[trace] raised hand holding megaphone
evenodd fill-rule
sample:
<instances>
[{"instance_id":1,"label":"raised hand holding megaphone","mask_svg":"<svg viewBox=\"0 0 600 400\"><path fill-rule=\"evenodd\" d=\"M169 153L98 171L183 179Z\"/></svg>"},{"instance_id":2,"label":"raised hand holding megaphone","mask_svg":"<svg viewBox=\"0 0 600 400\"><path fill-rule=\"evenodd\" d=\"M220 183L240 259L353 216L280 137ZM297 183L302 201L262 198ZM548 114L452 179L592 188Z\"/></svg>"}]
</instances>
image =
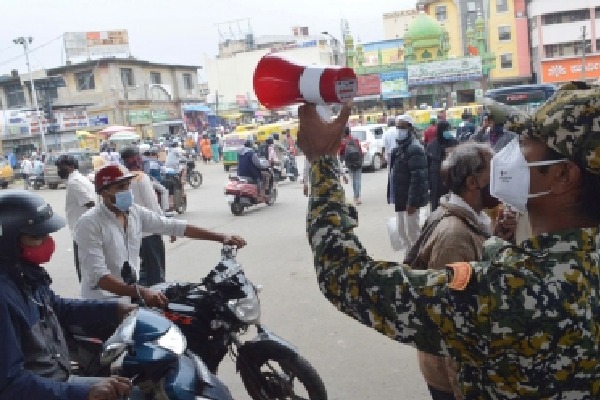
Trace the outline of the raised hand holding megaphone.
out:
<instances>
[{"instance_id":1,"label":"raised hand holding megaphone","mask_svg":"<svg viewBox=\"0 0 600 400\"><path fill-rule=\"evenodd\" d=\"M269 54L262 57L255 70L253 80L254 91L260 103L269 109L277 109L297 103L329 104L340 103L345 103L353 99L357 91L357 79L353 69L346 67L332 66L301 65L278 55Z\"/></svg>"}]
</instances>

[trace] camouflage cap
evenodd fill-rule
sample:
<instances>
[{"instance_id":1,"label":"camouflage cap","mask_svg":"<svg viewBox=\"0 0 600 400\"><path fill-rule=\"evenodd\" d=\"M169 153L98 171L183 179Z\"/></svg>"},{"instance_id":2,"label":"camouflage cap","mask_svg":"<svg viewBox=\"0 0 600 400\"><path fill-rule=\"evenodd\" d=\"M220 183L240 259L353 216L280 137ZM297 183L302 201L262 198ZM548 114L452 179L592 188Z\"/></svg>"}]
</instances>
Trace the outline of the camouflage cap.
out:
<instances>
[{"instance_id":1,"label":"camouflage cap","mask_svg":"<svg viewBox=\"0 0 600 400\"><path fill-rule=\"evenodd\" d=\"M497 122L504 123L504 128L515 133L540 139L551 148L569 159L576 162L594 174L600 174L600 85L589 85L583 82L572 82L562 86L556 93L531 115L524 114L513 107L490 101L486 102L486 106Z\"/></svg>"}]
</instances>

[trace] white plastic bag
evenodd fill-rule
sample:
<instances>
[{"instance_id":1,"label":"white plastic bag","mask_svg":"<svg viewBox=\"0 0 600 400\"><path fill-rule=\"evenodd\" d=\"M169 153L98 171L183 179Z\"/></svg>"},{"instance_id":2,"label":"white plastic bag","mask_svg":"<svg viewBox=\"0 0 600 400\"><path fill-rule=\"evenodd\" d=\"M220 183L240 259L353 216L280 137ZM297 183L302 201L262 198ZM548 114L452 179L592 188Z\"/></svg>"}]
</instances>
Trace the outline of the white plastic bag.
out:
<instances>
[{"instance_id":1,"label":"white plastic bag","mask_svg":"<svg viewBox=\"0 0 600 400\"><path fill-rule=\"evenodd\" d=\"M387 227L388 233L390 240L391 246L394 251L400 251L403 246L398 232L397 223L397 217L396 216L388 218L387 223Z\"/></svg>"}]
</instances>

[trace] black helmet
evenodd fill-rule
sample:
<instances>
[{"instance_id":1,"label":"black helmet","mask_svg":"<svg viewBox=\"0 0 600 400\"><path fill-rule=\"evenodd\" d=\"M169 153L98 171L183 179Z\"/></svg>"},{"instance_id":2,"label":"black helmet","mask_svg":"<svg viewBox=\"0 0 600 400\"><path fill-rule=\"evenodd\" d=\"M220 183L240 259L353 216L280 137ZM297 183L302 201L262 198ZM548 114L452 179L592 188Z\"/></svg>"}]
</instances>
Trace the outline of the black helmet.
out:
<instances>
[{"instance_id":1,"label":"black helmet","mask_svg":"<svg viewBox=\"0 0 600 400\"><path fill-rule=\"evenodd\" d=\"M273 137L269 136L266 140L266 142L269 146L270 145L274 143L274 141Z\"/></svg>"},{"instance_id":2,"label":"black helmet","mask_svg":"<svg viewBox=\"0 0 600 400\"><path fill-rule=\"evenodd\" d=\"M121 150L120 155L121 159L124 160L140 154L138 148L133 146L127 146Z\"/></svg>"},{"instance_id":3,"label":"black helmet","mask_svg":"<svg viewBox=\"0 0 600 400\"><path fill-rule=\"evenodd\" d=\"M244 142L244 146L248 148L252 148L254 147L254 143L253 141L248 139Z\"/></svg>"},{"instance_id":4,"label":"black helmet","mask_svg":"<svg viewBox=\"0 0 600 400\"><path fill-rule=\"evenodd\" d=\"M0 258L14 264L20 260L20 235L25 234L36 236L42 236L57 231L66 225L66 220L62 217L53 213L51 206L45 202L41 196L25 190L9 190L0 192L0 236Z\"/></svg>"},{"instance_id":5,"label":"black helmet","mask_svg":"<svg viewBox=\"0 0 600 400\"><path fill-rule=\"evenodd\" d=\"M63 154L58 157L55 163L56 166L58 167L62 165L71 166L75 169L78 169L78 161L73 155L67 154Z\"/></svg>"}]
</instances>

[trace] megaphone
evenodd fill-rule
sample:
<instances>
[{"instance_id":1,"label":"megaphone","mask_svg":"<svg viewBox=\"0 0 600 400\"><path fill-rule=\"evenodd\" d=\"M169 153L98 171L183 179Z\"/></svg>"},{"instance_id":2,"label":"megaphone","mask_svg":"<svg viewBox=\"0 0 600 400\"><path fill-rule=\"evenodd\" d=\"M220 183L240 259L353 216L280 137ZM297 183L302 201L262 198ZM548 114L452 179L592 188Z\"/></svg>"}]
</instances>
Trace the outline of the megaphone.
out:
<instances>
[{"instance_id":1,"label":"megaphone","mask_svg":"<svg viewBox=\"0 0 600 400\"><path fill-rule=\"evenodd\" d=\"M357 79L353 70L347 67L333 66L301 65L279 55L268 54L261 58L254 72L253 85L256 96L260 103L269 109L277 109L296 103L330 104L337 103L343 103L353 99L357 91Z\"/></svg>"}]
</instances>

